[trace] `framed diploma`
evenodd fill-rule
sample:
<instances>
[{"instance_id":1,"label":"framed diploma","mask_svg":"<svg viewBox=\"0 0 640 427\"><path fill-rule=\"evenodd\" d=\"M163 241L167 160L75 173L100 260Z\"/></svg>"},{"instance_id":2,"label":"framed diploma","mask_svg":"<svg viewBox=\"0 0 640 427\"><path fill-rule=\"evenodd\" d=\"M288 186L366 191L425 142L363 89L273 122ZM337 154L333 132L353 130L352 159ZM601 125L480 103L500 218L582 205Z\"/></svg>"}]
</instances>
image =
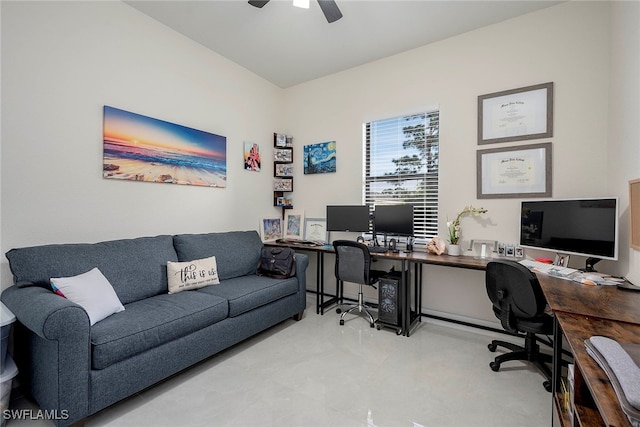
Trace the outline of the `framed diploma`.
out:
<instances>
[{"instance_id":1,"label":"framed diploma","mask_svg":"<svg viewBox=\"0 0 640 427\"><path fill-rule=\"evenodd\" d=\"M305 239L310 241L326 243L328 241L327 236L326 219L320 218L305 218Z\"/></svg>"},{"instance_id":2,"label":"framed diploma","mask_svg":"<svg viewBox=\"0 0 640 427\"><path fill-rule=\"evenodd\" d=\"M477 150L477 197L481 199L494 198L551 197L552 189L552 143L533 144L514 147L481 150Z\"/></svg>"},{"instance_id":3,"label":"framed diploma","mask_svg":"<svg viewBox=\"0 0 640 427\"><path fill-rule=\"evenodd\" d=\"M478 144L486 144L553 137L553 82L531 86L478 96Z\"/></svg>"}]
</instances>

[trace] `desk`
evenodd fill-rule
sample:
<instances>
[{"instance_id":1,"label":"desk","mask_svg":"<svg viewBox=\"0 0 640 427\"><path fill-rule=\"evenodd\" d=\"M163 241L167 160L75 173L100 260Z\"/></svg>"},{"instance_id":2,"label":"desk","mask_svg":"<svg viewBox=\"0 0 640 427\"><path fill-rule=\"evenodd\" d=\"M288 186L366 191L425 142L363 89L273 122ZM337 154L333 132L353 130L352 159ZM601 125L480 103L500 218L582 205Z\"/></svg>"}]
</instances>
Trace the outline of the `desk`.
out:
<instances>
[{"instance_id":1,"label":"desk","mask_svg":"<svg viewBox=\"0 0 640 427\"><path fill-rule=\"evenodd\" d=\"M631 426L620 406L612 386L605 373L586 352L583 341L594 335L604 335L624 343L640 343L640 292L621 290L614 286L590 286L537 273L542 289L555 316L554 331L554 356L553 379L554 405L562 425L570 425L568 415L564 409L557 394L560 390L560 376L561 338L564 333L574 357L575 365L575 416L579 418L577 425L592 425Z\"/></svg>"},{"instance_id":2,"label":"desk","mask_svg":"<svg viewBox=\"0 0 640 427\"><path fill-rule=\"evenodd\" d=\"M402 324L403 335L409 337L412 329L421 321L422 303L421 299L422 281L422 271L420 267L423 264L429 264L478 270L484 270L490 259L483 259L467 256L436 255L418 251L393 253L389 251L384 253L372 253L371 257L401 262L401 272L407 272L413 265L414 269L414 282L413 305L411 301L411 293L404 273L401 285L405 291L401 307L403 315ZM266 242L264 245L289 247L298 250L316 252L316 275L318 286L316 302L316 314L324 315L324 309L342 301L342 293L340 289L336 289L335 295L327 295L324 290L324 253L334 253L332 245L320 246L313 246L288 242L284 243ZM327 296L331 297L325 300Z\"/></svg>"}]
</instances>

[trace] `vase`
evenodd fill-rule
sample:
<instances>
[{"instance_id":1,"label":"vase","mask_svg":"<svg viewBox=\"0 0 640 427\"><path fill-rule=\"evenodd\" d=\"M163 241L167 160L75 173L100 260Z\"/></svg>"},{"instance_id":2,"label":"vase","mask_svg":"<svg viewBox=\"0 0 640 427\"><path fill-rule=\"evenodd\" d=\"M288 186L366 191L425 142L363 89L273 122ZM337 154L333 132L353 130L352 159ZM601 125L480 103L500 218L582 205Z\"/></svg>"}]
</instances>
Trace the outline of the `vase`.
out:
<instances>
[{"instance_id":1,"label":"vase","mask_svg":"<svg viewBox=\"0 0 640 427\"><path fill-rule=\"evenodd\" d=\"M461 249L460 245L456 244L450 244L449 246L448 244L447 251L448 255L455 256L460 256L461 254Z\"/></svg>"}]
</instances>

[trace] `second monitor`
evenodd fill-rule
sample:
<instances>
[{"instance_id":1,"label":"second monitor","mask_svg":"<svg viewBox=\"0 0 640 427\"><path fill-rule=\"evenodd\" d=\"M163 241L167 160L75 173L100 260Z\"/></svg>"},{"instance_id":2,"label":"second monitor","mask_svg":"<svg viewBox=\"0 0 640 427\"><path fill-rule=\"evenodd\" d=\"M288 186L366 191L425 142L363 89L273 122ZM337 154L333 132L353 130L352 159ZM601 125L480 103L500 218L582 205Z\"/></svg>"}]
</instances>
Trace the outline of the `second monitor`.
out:
<instances>
[{"instance_id":1,"label":"second monitor","mask_svg":"<svg viewBox=\"0 0 640 427\"><path fill-rule=\"evenodd\" d=\"M407 204L399 205L379 205L375 207L374 220L374 233L379 234L398 236L413 236L414 232L413 215L413 205Z\"/></svg>"}]
</instances>

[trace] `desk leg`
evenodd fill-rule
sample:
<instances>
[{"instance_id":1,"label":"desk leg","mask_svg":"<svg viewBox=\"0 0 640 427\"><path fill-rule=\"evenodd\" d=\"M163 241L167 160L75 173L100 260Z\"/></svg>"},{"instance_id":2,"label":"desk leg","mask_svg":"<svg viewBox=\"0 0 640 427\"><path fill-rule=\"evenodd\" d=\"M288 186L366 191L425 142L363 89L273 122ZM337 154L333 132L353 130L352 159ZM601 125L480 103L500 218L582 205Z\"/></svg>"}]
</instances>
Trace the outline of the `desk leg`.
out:
<instances>
[{"instance_id":1,"label":"desk leg","mask_svg":"<svg viewBox=\"0 0 640 427\"><path fill-rule=\"evenodd\" d=\"M554 316L553 333L553 350L552 373L552 396L554 396L558 393L561 393L561 378L562 356L562 331L558 320Z\"/></svg>"},{"instance_id":2,"label":"desk leg","mask_svg":"<svg viewBox=\"0 0 640 427\"><path fill-rule=\"evenodd\" d=\"M404 258L401 262L401 267L402 275L401 273L402 304L401 308L402 312L402 323L403 333L406 337L410 337L411 317L411 295L410 286L408 282L407 262Z\"/></svg>"},{"instance_id":3,"label":"desk leg","mask_svg":"<svg viewBox=\"0 0 640 427\"><path fill-rule=\"evenodd\" d=\"M408 262L406 267L403 260L403 277L404 289L406 293L406 298L402 298L406 301L406 315L403 316L404 320L405 336L409 337L412 329L417 323L421 322L422 300L421 292L422 288L422 271L421 264L417 263ZM415 308L415 312L412 312L411 290L411 284L408 276L409 272L408 270L411 266L411 264L414 264L413 296L413 305Z\"/></svg>"},{"instance_id":4,"label":"desk leg","mask_svg":"<svg viewBox=\"0 0 640 427\"><path fill-rule=\"evenodd\" d=\"M322 261L323 257L322 252L318 251L316 254L316 282L317 286L316 301L316 314L320 314L322 303L324 299L323 281L321 277L322 265Z\"/></svg>"},{"instance_id":5,"label":"desk leg","mask_svg":"<svg viewBox=\"0 0 640 427\"><path fill-rule=\"evenodd\" d=\"M324 255L322 252L318 252L318 268L317 275L319 283L318 287L319 289L317 302L318 306L317 310L318 310L320 315L324 315L325 308L330 307L335 304L341 304L343 299L342 287L340 283L336 283L335 295L325 301L324 280Z\"/></svg>"}]
</instances>

